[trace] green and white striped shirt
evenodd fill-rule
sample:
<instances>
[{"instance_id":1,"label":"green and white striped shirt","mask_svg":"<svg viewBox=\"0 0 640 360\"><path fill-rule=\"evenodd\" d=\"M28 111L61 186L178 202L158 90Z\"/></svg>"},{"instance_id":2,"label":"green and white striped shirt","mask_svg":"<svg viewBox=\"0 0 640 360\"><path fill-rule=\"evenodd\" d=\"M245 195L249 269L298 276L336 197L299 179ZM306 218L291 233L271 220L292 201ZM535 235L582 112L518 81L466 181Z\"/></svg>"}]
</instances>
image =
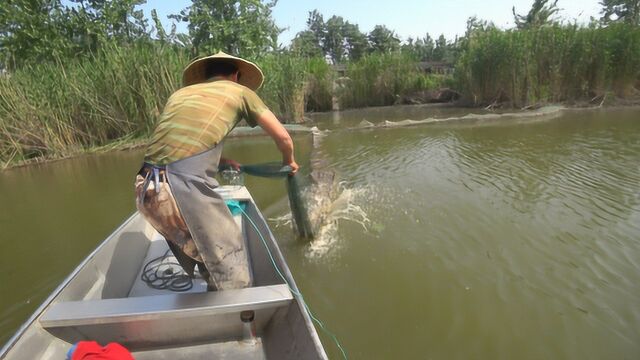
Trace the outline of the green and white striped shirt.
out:
<instances>
[{"instance_id":1,"label":"green and white striped shirt","mask_svg":"<svg viewBox=\"0 0 640 360\"><path fill-rule=\"evenodd\" d=\"M157 126L153 134L145 155L145 162L157 165L164 165L205 151L217 145L236 125L241 119L245 119L251 127L256 127L258 118L268 109L255 92L244 86L229 80L215 80L185 87L173 93L168 100Z\"/></svg>"}]
</instances>

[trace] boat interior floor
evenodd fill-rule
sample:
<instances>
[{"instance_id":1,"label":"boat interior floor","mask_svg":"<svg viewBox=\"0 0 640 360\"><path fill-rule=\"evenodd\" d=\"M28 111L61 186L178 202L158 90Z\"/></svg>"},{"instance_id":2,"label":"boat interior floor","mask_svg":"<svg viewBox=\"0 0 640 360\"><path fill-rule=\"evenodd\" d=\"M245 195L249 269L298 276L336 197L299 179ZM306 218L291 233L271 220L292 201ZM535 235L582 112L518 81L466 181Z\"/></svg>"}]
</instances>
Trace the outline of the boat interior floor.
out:
<instances>
[{"instance_id":1,"label":"boat interior floor","mask_svg":"<svg viewBox=\"0 0 640 360\"><path fill-rule=\"evenodd\" d=\"M211 360L214 353L216 359L235 359L258 360L263 360L267 359L260 337L255 344L248 344L241 341L231 341L208 344L204 344L176 347L134 352L133 355L136 360L173 360L178 359L201 360Z\"/></svg>"},{"instance_id":2,"label":"boat interior floor","mask_svg":"<svg viewBox=\"0 0 640 360\"><path fill-rule=\"evenodd\" d=\"M142 275L145 265L156 259L168 254L162 262L161 271L168 270L175 274L181 273L184 274L184 272L171 252L163 236L157 232L154 232L154 236L151 239L145 258L127 297L135 297L163 295L177 292L169 289L157 289L150 286L142 279ZM192 281L193 285L191 289L184 291L180 291L180 293L202 293L207 291L207 284L196 268L195 273L195 277ZM241 215L236 215L234 219L241 229L243 225Z\"/></svg>"},{"instance_id":3,"label":"boat interior floor","mask_svg":"<svg viewBox=\"0 0 640 360\"><path fill-rule=\"evenodd\" d=\"M145 258L130 291L127 297L138 297L160 295L170 294L176 292L169 289L157 289L149 286L146 282L142 280L142 275L145 265L158 258L162 257L169 252L162 262L163 264L159 271L169 270L175 274L185 274L175 257L171 252L163 236L156 232L154 237L152 238ZM180 293L201 293L207 291L207 285L205 281L196 269L195 273L196 277L192 281L193 285L191 289L184 291Z\"/></svg>"}]
</instances>

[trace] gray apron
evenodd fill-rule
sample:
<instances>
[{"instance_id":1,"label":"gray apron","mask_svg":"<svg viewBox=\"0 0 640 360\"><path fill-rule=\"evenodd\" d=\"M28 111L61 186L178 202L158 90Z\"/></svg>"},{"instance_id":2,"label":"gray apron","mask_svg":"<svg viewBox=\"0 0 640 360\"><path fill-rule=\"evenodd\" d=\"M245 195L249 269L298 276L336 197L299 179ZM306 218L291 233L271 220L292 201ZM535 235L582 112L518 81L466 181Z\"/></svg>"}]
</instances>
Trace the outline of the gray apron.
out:
<instances>
[{"instance_id":1,"label":"gray apron","mask_svg":"<svg viewBox=\"0 0 640 360\"><path fill-rule=\"evenodd\" d=\"M215 179L222 150L222 142L213 148L206 151L165 165L168 181L179 209L191 234L198 251L218 290L240 288L251 286L252 278L248 262L248 256L245 242L240 228L234 220L223 199L214 190L219 184ZM196 261L186 256L177 257L183 267L193 269Z\"/></svg>"}]
</instances>

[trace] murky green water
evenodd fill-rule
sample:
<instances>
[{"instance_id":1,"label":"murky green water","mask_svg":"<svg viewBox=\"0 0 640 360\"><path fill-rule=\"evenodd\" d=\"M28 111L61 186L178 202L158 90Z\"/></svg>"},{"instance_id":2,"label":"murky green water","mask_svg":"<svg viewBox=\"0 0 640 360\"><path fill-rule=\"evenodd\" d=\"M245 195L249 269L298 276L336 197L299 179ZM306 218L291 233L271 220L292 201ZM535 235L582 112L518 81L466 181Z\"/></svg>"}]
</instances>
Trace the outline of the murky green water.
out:
<instances>
[{"instance_id":1,"label":"murky green water","mask_svg":"<svg viewBox=\"0 0 640 360\"><path fill-rule=\"evenodd\" d=\"M342 190L319 239L310 244L297 242L281 218L287 211L284 186L280 181L247 179L246 183L269 218L291 268L312 310L336 333L352 359L640 359L640 121L639 109L567 112L558 117L542 117L538 119L453 122L417 127L345 131L364 119L373 122L428 118L437 110L423 106L351 112L319 121L319 127L329 129L320 147L328 167L340 177ZM140 163L139 151L79 158L0 173L0 342L4 342L63 278L133 210L131 177ZM277 159L276 149L266 141L230 140L226 152L247 163ZM449 109L435 117L461 116L467 110ZM332 359L340 355L325 335L324 344ZM308 157L309 142L300 137L301 153Z\"/></svg>"}]
</instances>

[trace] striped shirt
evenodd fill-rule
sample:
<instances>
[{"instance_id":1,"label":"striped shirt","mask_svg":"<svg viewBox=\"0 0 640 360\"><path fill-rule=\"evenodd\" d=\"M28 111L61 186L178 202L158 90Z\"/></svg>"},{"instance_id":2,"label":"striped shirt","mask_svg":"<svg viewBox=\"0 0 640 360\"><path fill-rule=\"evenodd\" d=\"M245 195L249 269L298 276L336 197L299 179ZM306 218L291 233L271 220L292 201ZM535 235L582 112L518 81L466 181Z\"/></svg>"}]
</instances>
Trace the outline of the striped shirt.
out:
<instances>
[{"instance_id":1,"label":"striped shirt","mask_svg":"<svg viewBox=\"0 0 640 360\"><path fill-rule=\"evenodd\" d=\"M243 117L251 127L256 127L259 116L268 109L255 92L248 88L232 81L226 80L215 80L185 87L172 94L167 103L155 129L145 155L145 162L157 165L164 165L203 152L217 145L236 125Z\"/></svg>"}]
</instances>

